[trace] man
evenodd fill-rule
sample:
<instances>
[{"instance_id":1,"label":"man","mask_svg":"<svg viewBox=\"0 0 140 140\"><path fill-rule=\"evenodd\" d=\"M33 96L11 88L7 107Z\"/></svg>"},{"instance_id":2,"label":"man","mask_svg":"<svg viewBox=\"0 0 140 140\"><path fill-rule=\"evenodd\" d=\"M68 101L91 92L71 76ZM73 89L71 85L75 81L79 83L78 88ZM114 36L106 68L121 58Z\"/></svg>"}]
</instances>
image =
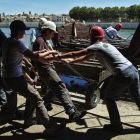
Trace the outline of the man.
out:
<instances>
[{"instance_id":1,"label":"man","mask_svg":"<svg viewBox=\"0 0 140 140\"><path fill-rule=\"evenodd\" d=\"M37 37L41 36L41 28L44 24L44 23L48 21L46 18L43 17L39 19L38 27L32 30L32 32L30 36L30 37L31 47L35 41ZM50 46L58 45L58 33L55 33L54 37L50 40L47 41L52 45Z\"/></svg>"},{"instance_id":2,"label":"man","mask_svg":"<svg viewBox=\"0 0 140 140\"><path fill-rule=\"evenodd\" d=\"M127 39L125 38L124 38L118 34L118 32L121 28L122 30L122 25L123 24L119 23L117 24L116 24L114 28L111 26L106 29L105 30L105 39L108 40L117 38L118 39Z\"/></svg>"},{"instance_id":3,"label":"man","mask_svg":"<svg viewBox=\"0 0 140 140\"><path fill-rule=\"evenodd\" d=\"M7 102L7 99L6 94L4 90L4 87L1 75L1 69L2 65L1 67L1 61L2 49L2 45L4 41L6 38L5 34L0 30L0 108L4 106Z\"/></svg>"},{"instance_id":4,"label":"man","mask_svg":"<svg viewBox=\"0 0 140 140\"><path fill-rule=\"evenodd\" d=\"M5 34L0 30L0 104L1 112L0 116L5 119L3 120L6 121L10 121L11 119L20 118L22 117L22 113L18 110L17 105L17 95L12 93L14 92L13 91L4 85L2 77L2 61L1 63L2 57L2 46L4 42L7 38Z\"/></svg>"},{"instance_id":5,"label":"man","mask_svg":"<svg viewBox=\"0 0 140 140\"><path fill-rule=\"evenodd\" d=\"M63 127L61 126L63 125L58 125L50 120L48 113L44 105L44 103L42 99L37 90L35 90L33 86L31 84L27 83L24 77L22 67L23 55L24 55L32 59L38 60L40 61L42 60L44 55L42 54L47 50L45 50L38 52L32 52L28 49L25 46L21 41L20 39L22 39L25 33L26 32L24 31L29 29L23 22L19 20L15 20L10 24L11 36L10 38L6 39L2 47L2 52L3 72L3 76L5 84L10 88L15 91L13 94L18 93L26 98L25 112L24 125L25 127L29 127L32 123L32 115L35 108L40 118L40 120L46 129L47 134L54 134ZM56 53L53 51L51 51L46 53L51 54Z\"/></svg>"},{"instance_id":6,"label":"man","mask_svg":"<svg viewBox=\"0 0 140 140\"><path fill-rule=\"evenodd\" d=\"M85 49L78 51L70 52L66 54L60 55L55 56L55 58L47 56L46 55L46 60L58 59L62 59L64 61L68 63L73 62L81 62L81 61L89 59L91 57L93 57L99 60L102 65L111 73L111 76L107 78L104 82L104 87L100 90L101 96L106 102L106 105L109 113L110 119L111 124L103 126L105 130L110 130L114 132L121 132L123 129L118 109L115 100L120 94L123 91L127 88L129 88L130 92L136 103L139 108L140 108L140 91L139 74L137 69L133 66L131 62L124 57L115 47L108 43L103 43L104 35L104 31L101 27L97 26L95 26L91 28L90 33L91 46L90 46ZM68 59L63 59L66 58Z\"/></svg>"},{"instance_id":7,"label":"man","mask_svg":"<svg viewBox=\"0 0 140 140\"><path fill-rule=\"evenodd\" d=\"M69 119L73 121L76 121L83 117L86 113L85 111L81 112L77 110L70 97L69 94L68 90L67 90L65 85L61 79L59 77L54 67L53 62L37 62L36 60L35 65L35 66L42 81L44 81L44 82L49 89L49 93L48 94L46 90L46 95L44 98L45 104L46 102L46 106L48 109L48 104L51 102L50 99L53 94L54 93L59 100L60 100L63 105L65 109L67 114L69 115ZM42 23L41 30L41 36L37 38L34 44L33 45L33 51L38 51L43 49L47 49L48 51L52 51L53 49L52 45L51 45L50 41L54 36L55 33L57 33L56 30L56 26L54 22L50 21L45 21L43 25ZM49 104L49 108L51 111L51 107Z\"/></svg>"},{"instance_id":8,"label":"man","mask_svg":"<svg viewBox=\"0 0 140 140\"><path fill-rule=\"evenodd\" d=\"M38 27L32 30L30 37L31 46L32 46L38 36L39 38L40 34L41 36L40 29L43 23L47 21L47 19L45 18L40 18L39 20Z\"/></svg>"}]
</instances>

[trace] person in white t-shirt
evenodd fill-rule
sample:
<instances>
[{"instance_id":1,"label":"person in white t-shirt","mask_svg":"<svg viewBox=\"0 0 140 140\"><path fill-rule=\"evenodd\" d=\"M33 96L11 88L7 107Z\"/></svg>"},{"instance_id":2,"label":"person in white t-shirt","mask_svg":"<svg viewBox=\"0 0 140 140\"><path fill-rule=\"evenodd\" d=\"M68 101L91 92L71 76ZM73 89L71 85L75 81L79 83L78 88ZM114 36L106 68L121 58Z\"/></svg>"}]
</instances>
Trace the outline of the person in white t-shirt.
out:
<instances>
[{"instance_id":1,"label":"person in white t-shirt","mask_svg":"<svg viewBox=\"0 0 140 140\"><path fill-rule=\"evenodd\" d=\"M64 61L68 63L80 62L88 59L92 57L98 59L100 63L104 66L104 68L110 72L112 74L106 80L105 78L104 84L100 91L100 93L103 100L104 98L109 113L110 119L111 124L105 125L104 124L104 129L107 130L112 131L116 133L120 133L123 129L118 109L115 101L125 89L129 89L130 92L134 100L138 107L139 109L140 107L140 88L139 75L138 71L130 61L126 58L112 45L103 41L104 37L104 31L101 27L97 26L93 26L90 31L90 35L91 45L88 47L79 51L75 51L60 55L58 53L54 58L52 57L46 56L46 60L51 60L56 59Z\"/></svg>"}]
</instances>

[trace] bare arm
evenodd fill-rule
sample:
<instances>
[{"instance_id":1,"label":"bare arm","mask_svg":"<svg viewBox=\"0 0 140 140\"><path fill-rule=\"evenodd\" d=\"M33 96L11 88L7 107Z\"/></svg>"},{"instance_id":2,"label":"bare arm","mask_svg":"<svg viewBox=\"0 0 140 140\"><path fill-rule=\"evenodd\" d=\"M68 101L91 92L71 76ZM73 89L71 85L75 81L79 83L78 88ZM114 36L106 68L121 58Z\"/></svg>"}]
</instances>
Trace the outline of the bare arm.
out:
<instances>
[{"instance_id":1,"label":"bare arm","mask_svg":"<svg viewBox=\"0 0 140 140\"><path fill-rule=\"evenodd\" d=\"M28 67L32 67L32 65L29 60L25 57L23 57L23 60L26 66Z\"/></svg>"},{"instance_id":2,"label":"bare arm","mask_svg":"<svg viewBox=\"0 0 140 140\"><path fill-rule=\"evenodd\" d=\"M88 53L87 49L82 49L84 50L74 51L60 55L62 56L59 57L64 58L70 58L83 56L87 54Z\"/></svg>"},{"instance_id":3,"label":"bare arm","mask_svg":"<svg viewBox=\"0 0 140 140\"><path fill-rule=\"evenodd\" d=\"M31 78L27 72L24 72L24 76L27 81L32 85L35 84L35 81Z\"/></svg>"},{"instance_id":4,"label":"bare arm","mask_svg":"<svg viewBox=\"0 0 140 140\"><path fill-rule=\"evenodd\" d=\"M54 56L48 56L44 57L45 59L51 61L49 60L62 59L69 58L80 57L88 54L88 53L87 49L85 49L78 51L74 51L67 53L59 55L58 54Z\"/></svg>"},{"instance_id":5,"label":"bare arm","mask_svg":"<svg viewBox=\"0 0 140 140\"><path fill-rule=\"evenodd\" d=\"M28 49L24 52L24 54L25 56L31 58L29 59L33 59L37 60L39 56L37 51L36 53L35 51L35 53L31 51Z\"/></svg>"},{"instance_id":6,"label":"bare arm","mask_svg":"<svg viewBox=\"0 0 140 140\"><path fill-rule=\"evenodd\" d=\"M117 33L117 38L123 40L127 39L123 37L118 34Z\"/></svg>"},{"instance_id":7,"label":"bare arm","mask_svg":"<svg viewBox=\"0 0 140 140\"><path fill-rule=\"evenodd\" d=\"M89 59L93 56L90 54L86 54L88 55L84 55L80 57L74 58L68 59L70 58L64 59L61 60L67 63L76 63L84 61Z\"/></svg>"},{"instance_id":8,"label":"bare arm","mask_svg":"<svg viewBox=\"0 0 140 140\"><path fill-rule=\"evenodd\" d=\"M45 50L33 52L27 49L24 53L24 55L32 59L39 60L44 60L45 56L52 54L55 54L57 52L55 51L47 51Z\"/></svg>"}]
</instances>

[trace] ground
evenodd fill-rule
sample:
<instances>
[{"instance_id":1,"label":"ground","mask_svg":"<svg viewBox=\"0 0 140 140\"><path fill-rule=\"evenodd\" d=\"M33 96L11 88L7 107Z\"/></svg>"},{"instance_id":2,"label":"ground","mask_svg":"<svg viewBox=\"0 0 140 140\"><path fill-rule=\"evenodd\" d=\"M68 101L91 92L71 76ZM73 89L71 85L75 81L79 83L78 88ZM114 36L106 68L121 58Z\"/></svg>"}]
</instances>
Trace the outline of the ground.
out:
<instances>
[{"instance_id":1,"label":"ground","mask_svg":"<svg viewBox=\"0 0 140 140\"><path fill-rule=\"evenodd\" d=\"M80 122L76 123L72 122L68 122L68 121L68 117L65 113L64 109L63 108L59 102L55 101L53 104L53 110L49 112L50 116L51 116L59 121L67 122L66 128L57 135L53 137L43 137L42 133L44 129L42 125L34 125L24 130L20 128L23 124L23 120L14 120L12 124L6 123L7 124L2 123L0 127L0 140L10 139L14 140L18 139L39 140L49 139L54 140L140 140L140 112L133 102L123 101L117 101L117 102L121 116L121 119L123 123L124 130L122 134L116 134L102 130L103 125L109 123L109 119L106 107L106 106L100 102L96 108L89 110L88 110L86 115ZM85 108L85 104L84 95L80 95L76 93L71 93L72 98L77 107L81 109ZM18 105L19 109L23 110L24 108L24 104L25 100L22 96L18 96Z\"/></svg>"}]
</instances>

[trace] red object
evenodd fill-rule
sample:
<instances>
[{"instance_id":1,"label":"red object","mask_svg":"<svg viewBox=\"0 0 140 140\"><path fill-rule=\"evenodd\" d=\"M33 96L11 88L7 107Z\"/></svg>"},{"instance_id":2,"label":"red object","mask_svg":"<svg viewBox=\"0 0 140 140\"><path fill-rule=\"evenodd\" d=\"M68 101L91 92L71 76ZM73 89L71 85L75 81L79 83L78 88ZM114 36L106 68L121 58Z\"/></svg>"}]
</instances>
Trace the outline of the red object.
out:
<instances>
[{"instance_id":1,"label":"red object","mask_svg":"<svg viewBox=\"0 0 140 140\"><path fill-rule=\"evenodd\" d=\"M121 23L117 23L115 26L116 29L119 30L123 27Z\"/></svg>"},{"instance_id":2,"label":"red object","mask_svg":"<svg viewBox=\"0 0 140 140\"><path fill-rule=\"evenodd\" d=\"M90 31L90 35L94 38L103 38L104 36L104 30L99 26L94 26L92 27L91 27Z\"/></svg>"}]
</instances>

